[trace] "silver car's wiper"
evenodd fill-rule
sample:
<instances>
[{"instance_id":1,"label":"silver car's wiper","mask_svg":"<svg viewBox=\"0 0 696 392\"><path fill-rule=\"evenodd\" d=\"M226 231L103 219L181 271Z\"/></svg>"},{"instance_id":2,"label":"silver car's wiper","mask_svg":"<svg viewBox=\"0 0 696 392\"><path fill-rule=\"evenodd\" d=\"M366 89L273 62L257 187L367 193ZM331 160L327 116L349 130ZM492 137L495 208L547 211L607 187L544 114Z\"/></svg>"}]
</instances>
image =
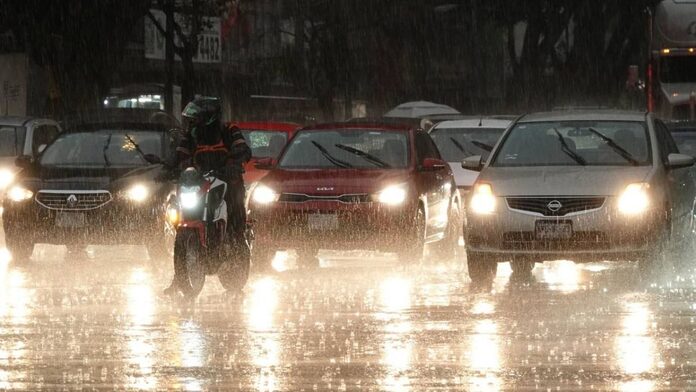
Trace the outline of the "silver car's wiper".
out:
<instances>
[{"instance_id":1,"label":"silver car's wiper","mask_svg":"<svg viewBox=\"0 0 696 392\"><path fill-rule=\"evenodd\" d=\"M372 163L380 167L387 168L391 167L391 165L376 157L368 153L358 149L348 146L341 144L335 144L335 147L351 153L355 155L359 156Z\"/></svg>"},{"instance_id":2,"label":"silver car's wiper","mask_svg":"<svg viewBox=\"0 0 696 392\"><path fill-rule=\"evenodd\" d=\"M333 164L338 167L346 168L350 168L353 167L352 165L347 162L343 161L332 156L325 147L324 147L319 143L315 141L311 141L311 142L321 153L327 160Z\"/></svg>"},{"instance_id":3,"label":"silver car's wiper","mask_svg":"<svg viewBox=\"0 0 696 392\"><path fill-rule=\"evenodd\" d=\"M633 165L637 167L640 163L629 152L619 145L612 139L591 127L587 127L589 131L599 137L613 150L622 157Z\"/></svg>"},{"instance_id":4,"label":"silver car's wiper","mask_svg":"<svg viewBox=\"0 0 696 392\"><path fill-rule=\"evenodd\" d=\"M109 167L111 166L111 163L109 159L108 160L107 152L110 146L113 134L111 133L110 133L107 138L105 145L103 147L103 158L106 166Z\"/></svg>"},{"instance_id":5,"label":"silver car's wiper","mask_svg":"<svg viewBox=\"0 0 696 392\"><path fill-rule=\"evenodd\" d=\"M558 130L554 128L554 132L555 132L562 147L561 150L569 156L579 164L583 166L588 165L585 159L570 148L565 139L562 135Z\"/></svg>"},{"instance_id":6,"label":"silver car's wiper","mask_svg":"<svg viewBox=\"0 0 696 392\"><path fill-rule=\"evenodd\" d=\"M494 147L490 145L476 140L472 140L469 142L479 148L488 152L492 152L493 148Z\"/></svg>"}]
</instances>

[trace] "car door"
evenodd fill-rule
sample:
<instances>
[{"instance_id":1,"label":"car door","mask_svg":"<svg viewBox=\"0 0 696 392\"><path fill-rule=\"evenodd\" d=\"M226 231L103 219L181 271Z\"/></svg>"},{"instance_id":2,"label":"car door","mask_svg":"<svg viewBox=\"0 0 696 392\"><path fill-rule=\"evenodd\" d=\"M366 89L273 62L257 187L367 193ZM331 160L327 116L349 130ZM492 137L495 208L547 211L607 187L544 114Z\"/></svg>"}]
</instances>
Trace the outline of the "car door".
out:
<instances>
[{"instance_id":1,"label":"car door","mask_svg":"<svg viewBox=\"0 0 696 392\"><path fill-rule=\"evenodd\" d=\"M447 218L451 188L451 184L449 184L446 168L435 170L423 170L422 165L424 160L428 158L437 159L441 159L439 152L436 146L428 134L418 130L415 134L415 144L417 155L418 174L422 192L426 197L427 219L426 223L427 227L427 236L442 234L446 228L447 224Z\"/></svg>"},{"instance_id":2,"label":"car door","mask_svg":"<svg viewBox=\"0 0 696 392\"><path fill-rule=\"evenodd\" d=\"M692 180L689 168L666 169L667 181L672 204L672 218L675 228L686 228L690 221L690 214L693 207L694 199L695 185ZM678 149L671 135L665 125L661 121L657 120L655 122L661 157L663 164L667 165L668 161L668 155L674 153L678 153Z\"/></svg>"}]
</instances>

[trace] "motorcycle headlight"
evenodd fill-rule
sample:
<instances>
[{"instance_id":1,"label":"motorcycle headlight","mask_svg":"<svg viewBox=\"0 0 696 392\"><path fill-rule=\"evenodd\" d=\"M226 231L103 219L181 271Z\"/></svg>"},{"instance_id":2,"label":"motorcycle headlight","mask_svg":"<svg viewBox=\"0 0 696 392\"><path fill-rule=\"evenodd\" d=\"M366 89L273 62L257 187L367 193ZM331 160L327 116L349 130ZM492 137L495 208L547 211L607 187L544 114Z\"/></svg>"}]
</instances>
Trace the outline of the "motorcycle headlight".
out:
<instances>
[{"instance_id":1,"label":"motorcycle headlight","mask_svg":"<svg viewBox=\"0 0 696 392\"><path fill-rule=\"evenodd\" d=\"M490 214L495 212L496 203L496 199L493 193L491 185L486 183L483 183L475 185L470 203L470 208L474 213L481 214Z\"/></svg>"},{"instance_id":2,"label":"motorcycle headlight","mask_svg":"<svg viewBox=\"0 0 696 392\"><path fill-rule=\"evenodd\" d=\"M15 178L15 173L11 170L6 168L4 169L0 169L0 189L5 189L13 182Z\"/></svg>"},{"instance_id":3,"label":"motorcycle headlight","mask_svg":"<svg viewBox=\"0 0 696 392\"><path fill-rule=\"evenodd\" d=\"M132 201L137 202L141 202L145 201L148 197L150 192L148 188L142 184L136 184L127 189L125 193L126 197Z\"/></svg>"},{"instance_id":4,"label":"motorcycle headlight","mask_svg":"<svg viewBox=\"0 0 696 392\"><path fill-rule=\"evenodd\" d=\"M27 200L33 198L33 192L19 185L14 185L9 191L7 195L11 200L15 202L19 202Z\"/></svg>"},{"instance_id":5,"label":"motorcycle headlight","mask_svg":"<svg viewBox=\"0 0 696 392\"><path fill-rule=\"evenodd\" d=\"M618 199L618 208L621 213L625 215L636 215L644 212L648 209L650 202L648 192L649 184L645 183L634 183L627 186Z\"/></svg>"},{"instance_id":6,"label":"motorcycle headlight","mask_svg":"<svg viewBox=\"0 0 696 392\"><path fill-rule=\"evenodd\" d=\"M178 223L179 219L179 212L177 208L172 207L168 207L166 212L166 216L167 220L170 224L175 225Z\"/></svg>"},{"instance_id":7,"label":"motorcycle headlight","mask_svg":"<svg viewBox=\"0 0 696 392\"><path fill-rule=\"evenodd\" d=\"M406 199L407 195L406 185L393 185L387 187L381 191L377 195L377 199L380 203L394 206L403 204Z\"/></svg>"},{"instance_id":8,"label":"motorcycle headlight","mask_svg":"<svg viewBox=\"0 0 696 392\"><path fill-rule=\"evenodd\" d=\"M279 196L277 192L267 186L260 184L258 184L253 191L252 197L253 201L259 204L269 204L274 202L278 200Z\"/></svg>"},{"instance_id":9,"label":"motorcycle headlight","mask_svg":"<svg viewBox=\"0 0 696 392\"><path fill-rule=\"evenodd\" d=\"M200 187L187 187L181 189L180 196L180 204L183 209L192 209L197 207L199 203L200 199L198 192L200 191Z\"/></svg>"}]
</instances>

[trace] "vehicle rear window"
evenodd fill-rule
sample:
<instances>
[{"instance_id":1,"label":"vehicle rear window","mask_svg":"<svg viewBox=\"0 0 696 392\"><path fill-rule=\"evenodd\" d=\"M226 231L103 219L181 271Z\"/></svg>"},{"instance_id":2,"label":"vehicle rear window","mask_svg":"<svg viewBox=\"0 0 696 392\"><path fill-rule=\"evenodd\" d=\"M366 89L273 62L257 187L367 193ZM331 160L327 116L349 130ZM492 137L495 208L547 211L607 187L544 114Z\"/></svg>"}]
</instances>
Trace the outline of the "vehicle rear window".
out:
<instances>
[{"instance_id":1,"label":"vehicle rear window","mask_svg":"<svg viewBox=\"0 0 696 392\"><path fill-rule=\"evenodd\" d=\"M478 155L485 156L489 155L495 145L505 129L503 128L437 128L430 133L432 138L436 144L444 160L451 162L459 162L468 157Z\"/></svg>"},{"instance_id":2,"label":"vehicle rear window","mask_svg":"<svg viewBox=\"0 0 696 392\"><path fill-rule=\"evenodd\" d=\"M103 130L89 132L63 133L42 153L41 164L45 166L84 167L135 167L148 164L142 155L147 154L153 154L163 158L163 133L153 131Z\"/></svg>"},{"instance_id":3,"label":"vehicle rear window","mask_svg":"<svg viewBox=\"0 0 696 392\"><path fill-rule=\"evenodd\" d=\"M20 127L4 126L0 125L0 157L9 157L22 155L26 132L25 127Z\"/></svg>"},{"instance_id":4,"label":"vehicle rear window","mask_svg":"<svg viewBox=\"0 0 696 392\"><path fill-rule=\"evenodd\" d=\"M350 168L372 169L379 168L402 168L407 167L409 160L408 135L407 131L388 131L357 129L343 130L308 130L300 131L291 141L280 160L279 167L284 168L337 168L341 169Z\"/></svg>"},{"instance_id":5,"label":"vehicle rear window","mask_svg":"<svg viewBox=\"0 0 696 392\"><path fill-rule=\"evenodd\" d=\"M287 133L278 131L246 130L242 130L242 133L247 143L252 151L252 156L255 158L277 158L287 142Z\"/></svg>"},{"instance_id":6,"label":"vehicle rear window","mask_svg":"<svg viewBox=\"0 0 696 392\"><path fill-rule=\"evenodd\" d=\"M576 165L609 166L648 165L651 161L650 145L647 130L643 122L602 121L563 121L554 122L519 123L507 134L495 156L492 166L569 166Z\"/></svg>"}]
</instances>

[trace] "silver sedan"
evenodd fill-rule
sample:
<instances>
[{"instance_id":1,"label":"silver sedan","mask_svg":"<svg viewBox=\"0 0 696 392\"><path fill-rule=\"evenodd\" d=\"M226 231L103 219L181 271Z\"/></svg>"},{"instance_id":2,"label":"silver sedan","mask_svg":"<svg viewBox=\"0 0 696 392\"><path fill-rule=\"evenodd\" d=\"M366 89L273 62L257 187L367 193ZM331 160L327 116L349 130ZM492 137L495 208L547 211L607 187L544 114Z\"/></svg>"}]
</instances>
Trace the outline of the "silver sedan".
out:
<instances>
[{"instance_id":1,"label":"silver sedan","mask_svg":"<svg viewBox=\"0 0 696 392\"><path fill-rule=\"evenodd\" d=\"M695 186L686 169L694 164L694 157L680 154L666 126L651 114L613 111L564 111L529 115L518 120L507 130L487 161L483 162L480 157L469 157L462 162L463 167L481 172L472 192L467 197L466 221L464 231L470 278L477 284L492 280L498 262L511 261L515 273L530 273L536 262L549 260L568 259L580 262L607 260L636 260L647 267L664 255L666 249L682 247L693 242Z\"/></svg>"}]
</instances>

